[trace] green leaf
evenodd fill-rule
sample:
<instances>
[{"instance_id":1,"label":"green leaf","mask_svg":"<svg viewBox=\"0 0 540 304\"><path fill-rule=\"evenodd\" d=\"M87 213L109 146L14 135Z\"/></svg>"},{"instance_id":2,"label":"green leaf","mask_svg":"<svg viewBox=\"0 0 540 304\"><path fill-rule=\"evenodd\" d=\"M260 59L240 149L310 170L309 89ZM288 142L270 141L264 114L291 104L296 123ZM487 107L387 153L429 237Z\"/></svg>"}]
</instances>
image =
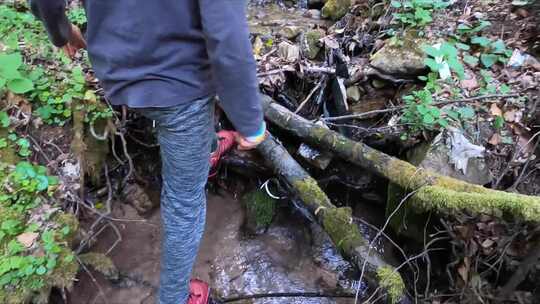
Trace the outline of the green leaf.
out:
<instances>
[{"instance_id":1,"label":"green leaf","mask_svg":"<svg viewBox=\"0 0 540 304\"><path fill-rule=\"evenodd\" d=\"M491 48L493 49L493 53L498 54L504 54L506 47L504 41L500 39L499 39L491 44Z\"/></svg>"},{"instance_id":2,"label":"green leaf","mask_svg":"<svg viewBox=\"0 0 540 304\"><path fill-rule=\"evenodd\" d=\"M434 123L435 121L434 117L432 115L428 114L427 114L422 117L422 122L425 124L430 125Z\"/></svg>"},{"instance_id":3,"label":"green leaf","mask_svg":"<svg viewBox=\"0 0 540 304\"><path fill-rule=\"evenodd\" d=\"M39 107L36 111L37 115L43 119L46 120L50 119L52 115L53 109L50 105L44 105L46 106Z\"/></svg>"},{"instance_id":4,"label":"green leaf","mask_svg":"<svg viewBox=\"0 0 540 304\"><path fill-rule=\"evenodd\" d=\"M457 110L460 115L462 119L470 119L474 117L475 115L475 110L470 107L460 107L462 108L458 108Z\"/></svg>"},{"instance_id":5,"label":"green leaf","mask_svg":"<svg viewBox=\"0 0 540 304\"><path fill-rule=\"evenodd\" d=\"M36 270L36 274L40 275L44 275L47 271L46 267L45 267L43 265L39 266Z\"/></svg>"},{"instance_id":6,"label":"green leaf","mask_svg":"<svg viewBox=\"0 0 540 304\"><path fill-rule=\"evenodd\" d=\"M432 58L426 58L424 61L425 64L434 72L438 72L441 67L442 66L438 63Z\"/></svg>"},{"instance_id":7,"label":"green leaf","mask_svg":"<svg viewBox=\"0 0 540 304\"><path fill-rule=\"evenodd\" d=\"M441 50L429 45L426 45L422 47L422 50L428 55L432 57L437 57L442 56L442 52Z\"/></svg>"},{"instance_id":8,"label":"green leaf","mask_svg":"<svg viewBox=\"0 0 540 304\"><path fill-rule=\"evenodd\" d=\"M17 78L9 81L7 84L8 89L17 94L21 94L26 93L30 91L34 88L32 81L26 78Z\"/></svg>"},{"instance_id":9,"label":"green leaf","mask_svg":"<svg viewBox=\"0 0 540 304\"><path fill-rule=\"evenodd\" d=\"M448 60L448 64L451 69L457 74L460 79L463 79L464 77L464 68L462 64L456 59L458 58L449 58Z\"/></svg>"},{"instance_id":10,"label":"green leaf","mask_svg":"<svg viewBox=\"0 0 540 304\"><path fill-rule=\"evenodd\" d=\"M456 43L456 47L462 50L468 51L469 49L470 51L470 46L466 44L462 43L458 43L460 42Z\"/></svg>"},{"instance_id":11,"label":"green leaf","mask_svg":"<svg viewBox=\"0 0 540 304\"><path fill-rule=\"evenodd\" d=\"M505 122L502 116L496 116L494 120L494 127L499 130L502 129L505 123Z\"/></svg>"},{"instance_id":12,"label":"green leaf","mask_svg":"<svg viewBox=\"0 0 540 304\"><path fill-rule=\"evenodd\" d=\"M8 54L0 54L0 74L9 79L13 79L12 75L17 76L19 67L22 65L22 56L18 53Z\"/></svg>"},{"instance_id":13,"label":"green leaf","mask_svg":"<svg viewBox=\"0 0 540 304\"><path fill-rule=\"evenodd\" d=\"M482 63L486 68L490 68L492 66L497 62L498 58L498 56L493 54L482 54L480 57L480 59Z\"/></svg>"},{"instance_id":14,"label":"green leaf","mask_svg":"<svg viewBox=\"0 0 540 304\"><path fill-rule=\"evenodd\" d=\"M392 2L391 0L391 6L395 8L400 8L402 5L400 1L393 0Z\"/></svg>"},{"instance_id":15,"label":"green leaf","mask_svg":"<svg viewBox=\"0 0 540 304\"><path fill-rule=\"evenodd\" d=\"M509 86L505 84L501 84L499 88L500 93L503 94L508 94L511 90Z\"/></svg>"},{"instance_id":16,"label":"green leaf","mask_svg":"<svg viewBox=\"0 0 540 304\"><path fill-rule=\"evenodd\" d=\"M483 47L484 47L488 46L491 42L491 40L485 37L481 37L477 36L471 39L471 43L479 45Z\"/></svg>"},{"instance_id":17,"label":"green leaf","mask_svg":"<svg viewBox=\"0 0 540 304\"><path fill-rule=\"evenodd\" d=\"M0 127L6 128L10 125L10 121L9 116L6 112L2 111L0 111Z\"/></svg>"},{"instance_id":18,"label":"green leaf","mask_svg":"<svg viewBox=\"0 0 540 304\"><path fill-rule=\"evenodd\" d=\"M478 64L479 60L478 58L470 55L464 55L463 60L463 61L469 65L469 66L474 67Z\"/></svg>"},{"instance_id":19,"label":"green leaf","mask_svg":"<svg viewBox=\"0 0 540 304\"><path fill-rule=\"evenodd\" d=\"M5 148L8 146L7 140L4 138L0 138L0 149Z\"/></svg>"}]
</instances>

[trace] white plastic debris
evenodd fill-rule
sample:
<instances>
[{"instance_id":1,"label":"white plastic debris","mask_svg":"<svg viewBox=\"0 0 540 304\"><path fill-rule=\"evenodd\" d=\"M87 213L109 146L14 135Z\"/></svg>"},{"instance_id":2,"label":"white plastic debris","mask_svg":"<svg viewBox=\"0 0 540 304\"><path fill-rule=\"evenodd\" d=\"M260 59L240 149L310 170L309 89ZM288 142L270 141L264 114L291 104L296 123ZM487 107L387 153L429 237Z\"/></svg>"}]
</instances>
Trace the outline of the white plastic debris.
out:
<instances>
[{"instance_id":1,"label":"white plastic debris","mask_svg":"<svg viewBox=\"0 0 540 304\"><path fill-rule=\"evenodd\" d=\"M484 147L473 144L463 135L462 131L455 128L449 128L449 135L447 141L447 145L450 147L449 162L454 165L457 170L461 170L465 175L467 172L468 162L470 158L480 157L484 156L485 149Z\"/></svg>"},{"instance_id":2,"label":"white plastic debris","mask_svg":"<svg viewBox=\"0 0 540 304\"><path fill-rule=\"evenodd\" d=\"M531 67L533 67L540 64L537 59L529 54L521 52L520 50L516 49L515 49L512 54L512 55L507 64L507 66L514 68L525 67L533 66Z\"/></svg>"}]
</instances>

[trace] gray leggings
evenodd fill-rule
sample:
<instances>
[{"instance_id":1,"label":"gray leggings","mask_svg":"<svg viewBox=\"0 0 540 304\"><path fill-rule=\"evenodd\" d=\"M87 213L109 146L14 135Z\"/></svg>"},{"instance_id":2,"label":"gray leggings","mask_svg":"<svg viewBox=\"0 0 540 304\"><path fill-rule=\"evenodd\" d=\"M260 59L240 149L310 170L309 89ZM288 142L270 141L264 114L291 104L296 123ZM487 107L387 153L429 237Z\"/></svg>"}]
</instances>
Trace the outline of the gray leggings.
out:
<instances>
[{"instance_id":1,"label":"gray leggings","mask_svg":"<svg viewBox=\"0 0 540 304\"><path fill-rule=\"evenodd\" d=\"M214 136L213 121L213 97L206 97L186 104L164 108L148 108L140 109L141 113L148 118L156 121L161 152L163 185L161 195L161 213L163 229L159 299L158 304L182 304L187 302L189 281L205 225L206 207L205 185L207 181L209 169L209 159L211 142Z\"/></svg>"}]
</instances>

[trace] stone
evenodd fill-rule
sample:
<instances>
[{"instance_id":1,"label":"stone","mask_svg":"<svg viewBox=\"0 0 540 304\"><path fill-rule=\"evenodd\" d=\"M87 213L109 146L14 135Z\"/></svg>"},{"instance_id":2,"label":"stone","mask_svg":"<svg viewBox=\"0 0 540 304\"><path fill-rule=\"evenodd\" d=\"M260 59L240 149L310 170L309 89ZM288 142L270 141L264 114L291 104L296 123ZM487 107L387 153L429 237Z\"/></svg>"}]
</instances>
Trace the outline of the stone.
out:
<instances>
[{"instance_id":1,"label":"stone","mask_svg":"<svg viewBox=\"0 0 540 304\"><path fill-rule=\"evenodd\" d=\"M405 76L415 76L423 74L426 70L426 66L424 62L425 58L425 53L421 50L421 46L426 42L421 39L406 37L397 42L391 42L387 41L385 45L370 58L370 65L380 71L386 74Z\"/></svg>"},{"instance_id":2,"label":"stone","mask_svg":"<svg viewBox=\"0 0 540 304\"><path fill-rule=\"evenodd\" d=\"M280 36L290 40L292 40L298 36L302 30L299 26L288 25L290 26L285 26L280 29L278 33Z\"/></svg>"},{"instance_id":3,"label":"stone","mask_svg":"<svg viewBox=\"0 0 540 304\"><path fill-rule=\"evenodd\" d=\"M307 32L304 36L303 42L302 45L302 51L305 56L309 59L315 59L321 50L320 42L319 40L324 37L324 32L320 30L312 30Z\"/></svg>"},{"instance_id":4,"label":"stone","mask_svg":"<svg viewBox=\"0 0 540 304\"><path fill-rule=\"evenodd\" d=\"M382 97L373 97L375 98L364 99L359 101L355 104L350 107L350 109L353 114L357 114L364 113L372 111L384 109L386 106L386 99ZM363 119L367 119L376 117L379 114L371 114L373 115L368 115L361 118Z\"/></svg>"},{"instance_id":5,"label":"stone","mask_svg":"<svg viewBox=\"0 0 540 304\"><path fill-rule=\"evenodd\" d=\"M278 46L278 52L279 56L289 62L293 62L298 60L300 57L300 49L298 46L285 41L282 41Z\"/></svg>"},{"instance_id":6,"label":"stone","mask_svg":"<svg viewBox=\"0 0 540 304\"><path fill-rule=\"evenodd\" d=\"M321 11L316 9L309 9L304 13L304 17L320 20L318 19L321 19Z\"/></svg>"},{"instance_id":7,"label":"stone","mask_svg":"<svg viewBox=\"0 0 540 304\"><path fill-rule=\"evenodd\" d=\"M354 103L358 102L360 99L362 95L362 94L359 87L355 85L348 87L346 91L348 99Z\"/></svg>"},{"instance_id":8,"label":"stone","mask_svg":"<svg viewBox=\"0 0 540 304\"><path fill-rule=\"evenodd\" d=\"M344 16L348 11L352 4L352 0L328 0L323 7L321 11L321 17L333 20L338 20Z\"/></svg>"}]
</instances>

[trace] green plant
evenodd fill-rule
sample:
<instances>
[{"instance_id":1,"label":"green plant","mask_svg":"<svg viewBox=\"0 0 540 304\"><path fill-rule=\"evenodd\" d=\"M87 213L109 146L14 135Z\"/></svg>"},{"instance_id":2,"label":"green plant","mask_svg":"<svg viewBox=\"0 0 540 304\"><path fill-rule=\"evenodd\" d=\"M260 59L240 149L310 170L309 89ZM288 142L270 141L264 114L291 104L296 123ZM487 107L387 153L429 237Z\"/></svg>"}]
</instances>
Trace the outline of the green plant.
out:
<instances>
[{"instance_id":1,"label":"green plant","mask_svg":"<svg viewBox=\"0 0 540 304\"><path fill-rule=\"evenodd\" d=\"M0 91L6 89L7 89L17 94L21 94L26 93L30 91L34 88L31 80L24 75L22 71L23 63L22 56L18 53L14 53L10 54L0 53Z\"/></svg>"},{"instance_id":2,"label":"green plant","mask_svg":"<svg viewBox=\"0 0 540 304\"><path fill-rule=\"evenodd\" d=\"M399 10L397 13L394 13L394 17L400 22L406 26L410 26L414 27L418 26L422 26L432 22L432 11L445 8L451 3L445 1L439 0L406 0L402 1L394 0L390 2L393 7Z\"/></svg>"},{"instance_id":3,"label":"green plant","mask_svg":"<svg viewBox=\"0 0 540 304\"><path fill-rule=\"evenodd\" d=\"M500 39L493 41L485 37L481 36L476 36L471 38L471 44L479 45L482 49L482 52L480 56L480 61L484 67L489 68L498 62L506 63L507 59L512 55L512 51L506 47L505 43Z\"/></svg>"},{"instance_id":4,"label":"green plant","mask_svg":"<svg viewBox=\"0 0 540 304\"><path fill-rule=\"evenodd\" d=\"M68 11L68 17L72 23L78 26L82 26L87 23L86 13L85 12L83 8L75 8Z\"/></svg>"},{"instance_id":5,"label":"green plant","mask_svg":"<svg viewBox=\"0 0 540 304\"><path fill-rule=\"evenodd\" d=\"M403 97L405 104L405 108L400 121L408 126L408 133L415 133L427 130L434 130L439 128L448 126L448 122L446 118L441 115L441 111L437 107L433 106L433 100L431 92L425 89L418 91L413 91L411 95L407 95ZM408 137L407 133L404 137Z\"/></svg>"},{"instance_id":6,"label":"green plant","mask_svg":"<svg viewBox=\"0 0 540 304\"><path fill-rule=\"evenodd\" d=\"M423 50L428 56L425 60L426 65L430 68L432 72L438 73L440 78L444 80L451 77L452 70L460 80L464 78L464 68L460 61L458 57L458 49L452 44L448 42L444 42L442 43L438 43L432 46L428 45L423 46Z\"/></svg>"}]
</instances>

